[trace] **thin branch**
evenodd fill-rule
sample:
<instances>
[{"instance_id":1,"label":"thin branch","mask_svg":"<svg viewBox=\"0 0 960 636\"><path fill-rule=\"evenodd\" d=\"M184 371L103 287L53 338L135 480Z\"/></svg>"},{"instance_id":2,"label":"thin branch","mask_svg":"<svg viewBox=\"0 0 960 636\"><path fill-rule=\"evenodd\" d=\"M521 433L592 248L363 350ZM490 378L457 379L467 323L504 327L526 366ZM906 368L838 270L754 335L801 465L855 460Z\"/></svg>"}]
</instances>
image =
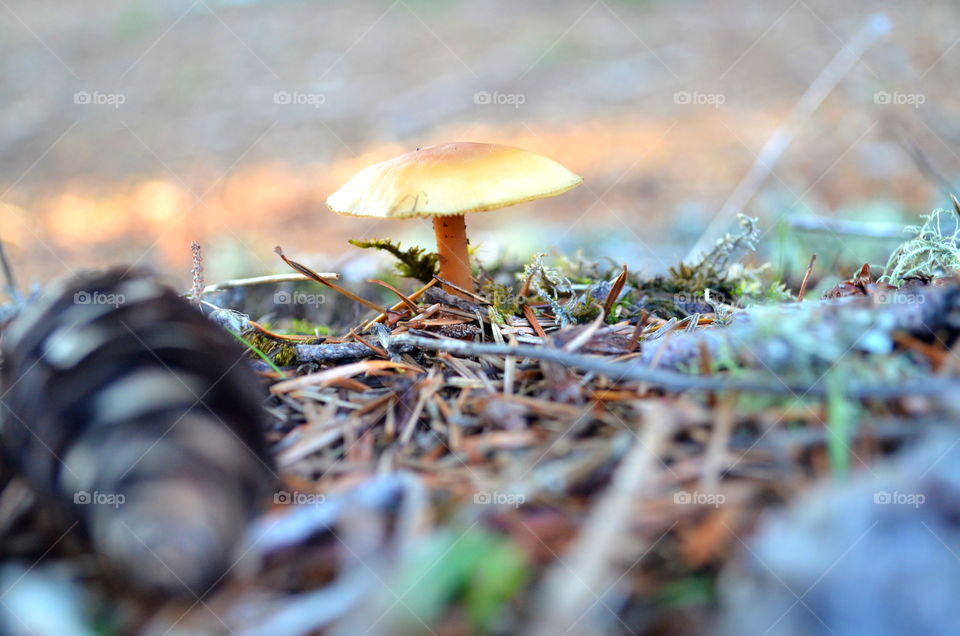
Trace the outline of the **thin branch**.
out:
<instances>
[{"instance_id":1,"label":"thin branch","mask_svg":"<svg viewBox=\"0 0 960 636\"><path fill-rule=\"evenodd\" d=\"M532 345L505 345L469 342L447 338L431 338L406 334L389 337L390 346L405 345L432 351L443 351L460 356L513 356L519 359L526 358L552 362L568 367L601 374L618 381L640 381L668 391L696 390L701 391L731 391L785 395L807 395L813 397L826 396L826 387L821 383L811 385L791 383L777 379L772 381L731 379L715 376L705 377L649 367L642 361L613 362L603 358L566 352L562 350ZM849 397L862 398L870 397L887 398L905 395L932 395L948 392L960 391L960 380L949 378L936 378L893 384L852 384L846 387L844 394ZM298 353L321 345L296 345Z\"/></svg>"},{"instance_id":2,"label":"thin branch","mask_svg":"<svg viewBox=\"0 0 960 636\"><path fill-rule=\"evenodd\" d=\"M290 282L311 281L314 279L299 273L298 273L292 274L274 274L248 278L227 280L222 282L206 286L203 290L204 294L222 291L233 288ZM317 275L328 280L339 280L339 273L322 272Z\"/></svg>"},{"instance_id":3,"label":"thin branch","mask_svg":"<svg viewBox=\"0 0 960 636\"><path fill-rule=\"evenodd\" d=\"M797 302L802 302L804 298L809 280L813 270L817 257L817 253L813 253L811 258L800 287L797 297Z\"/></svg>"}]
</instances>

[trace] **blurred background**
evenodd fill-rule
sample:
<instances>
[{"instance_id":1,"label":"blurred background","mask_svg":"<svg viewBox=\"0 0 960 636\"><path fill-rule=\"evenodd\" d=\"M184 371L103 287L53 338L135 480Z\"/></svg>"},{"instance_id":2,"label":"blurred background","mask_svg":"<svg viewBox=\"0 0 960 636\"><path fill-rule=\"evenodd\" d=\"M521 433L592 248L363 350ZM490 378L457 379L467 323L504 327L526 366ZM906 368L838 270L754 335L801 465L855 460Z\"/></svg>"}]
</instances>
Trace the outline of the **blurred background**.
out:
<instances>
[{"instance_id":1,"label":"blurred background","mask_svg":"<svg viewBox=\"0 0 960 636\"><path fill-rule=\"evenodd\" d=\"M339 217L325 209L324 199L360 168L422 145L453 140L509 143L551 156L586 178L585 186L557 197L468 219L481 260L543 252L608 256L654 274L684 257L810 85L873 13L883 11L892 31L869 47L812 116L800 119L795 138L744 211L762 218L764 255L789 279L816 250L826 271L848 276L853 265L874 258L881 262L897 241L791 230L789 219L812 215L876 223L903 223L944 204L960 163L956 79L960 73L960 6L951 1L713 0L547 0L470 2L458 0L91 0L69 3L46 0L0 0L0 232L23 284L87 267L126 262L156 267L183 283L189 278L190 240L204 243L208 281L287 270L272 252L275 244L311 267L367 275L373 256L348 245L346 239L387 237L433 245L428 221L389 222Z\"/></svg>"}]
</instances>

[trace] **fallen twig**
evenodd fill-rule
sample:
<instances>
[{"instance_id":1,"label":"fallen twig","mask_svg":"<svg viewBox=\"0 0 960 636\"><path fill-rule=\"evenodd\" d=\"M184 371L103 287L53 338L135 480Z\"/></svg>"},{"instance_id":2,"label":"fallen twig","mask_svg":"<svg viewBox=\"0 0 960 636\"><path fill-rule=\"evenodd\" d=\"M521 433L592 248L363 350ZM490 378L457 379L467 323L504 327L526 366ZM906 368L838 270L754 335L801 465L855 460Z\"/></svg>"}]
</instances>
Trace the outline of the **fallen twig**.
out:
<instances>
[{"instance_id":1,"label":"fallen twig","mask_svg":"<svg viewBox=\"0 0 960 636\"><path fill-rule=\"evenodd\" d=\"M620 579L615 576L616 561L624 547L621 537L628 533L637 500L645 496L658 471L658 457L673 425L671 413L654 402L646 407L643 436L621 462L609 487L595 507L572 549L548 571L541 587L539 610L530 633L539 636L551 636L562 633L575 634L599 633L603 631L591 613L602 600L605 592Z\"/></svg>"},{"instance_id":2,"label":"fallen twig","mask_svg":"<svg viewBox=\"0 0 960 636\"><path fill-rule=\"evenodd\" d=\"M777 379L771 381L735 379L717 376L703 377L657 368L650 368L644 360L636 359L626 362L613 362L602 358L566 352L562 350L532 345L504 345L469 342L445 338L431 338L406 334L390 337L391 345L407 345L412 347L467 356L481 356L488 355L524 357L557 363L564 366L602 374L616 381L641 381L668 391L683 391L687 390L716 391L722 390L783 395L804 395L821 398L826 395L826 387L820 382L802 385ZM928 379L894 384L851 384L845 387L844 395L848 397L864 398L868 397L887 398L905 395L931 395L960 390L960 380L947 378ZM296 349L310 345L295 345Z\"/></svg>"},{"instance_id":3,"label":"fallen twig","mask_svg":"<svg viewBox=\"0 0 960 636\"><path fill-rule=\"evenodd\" d=\"M366 361L340 366L276 383L271 388L271 394L282 394L292 392L306 387L322 385L338 379L346 378L363 373L387 369L397 369L416 370L406 363L383 360Z\"/></svg>"},{"instance_id":4,"label":"fallen twig","mask_svg":"<svg viewBox=\"0 0 960 636\"><path fill-rule=\"evenodd\" d=\"M809 280L816 261L817 255L814 253L811 258L800 287L797 297L797 302L802 302L804 298Z\"/></svg>"},{"instance_id":5,"label":"fallen twig","mask_svg":"<svg viewBox=\"0 0 960 636\"><path fill-rule=\"evenodd\" d=\"M907 237L902 224L890 223L867 223L847 220L816 217L793 217L788 220L788 226L792 229L813 232L854 236L864 238L902 240Z\"/></svg>"},{"instance_id":6,"label":"fallen twig","mask_svg":"<svg viewBox=\"0 0 960 636\"><path fill-rule=\"evenodd\" d=\"M389 313L397 312L406 305L406 301L402 300L389 308L386 313L381 313L371 320L365 323L359 331L365 332L375 324L381 322L386 319ZM406 296L406 300L416 301L437 283L437 279L432 279L431 281L410 295Z\"/></svg>"},{"instance_id":7,"label":"fallen twig","mask_svg":"<svg viewBox=\"0 0 960 636\"><path fill-rule=\"evenodd\" d=\"M279 274L267 275L255 277L229 280L207 286L203 288L203 293L210 293L222 291L235 288L253 286L264 284L273 284L289 282L312 281L314 278L298 273L292 274ZM339 274L331 272L323 272L316 275L328 280L339 280Z\"/></svg>"},{"instance_id":8,"label":"fallen twig","mask_svg":"<svg viewBox=\"0 0 960 636\"><path fill-rule=\"evenodd\" d=\"M383 311L383 308L335 284L301 264L286 257L281 249L278 245L274 250L286 264L296 271L314 281L322 284L338 292L356 302L379 312Z\"/></svg>"},{"instance_id":9,"label":"fallen twig","mask_svg":"<svg viewBox=\"0 0 960 636\"><path fill-rule=\"evenodd\" d=\"M294 349L298 361L302 363L313 362L317 363L338 362L368 358L377 354L367 345L359 342L349 343L309 344L295 344ZM400 352L408 352L413 349L409 347L399 347Z\"/></svg>"},{"instance_id":10,"label":"fallen twig","mask_svg":"<svg viewBox=\"0 0 960 636\"><path fill-rule=\"evenodd\" d=\"M0 241L0 263L4 276L4 289L9 296L17 303L21 300L20 294L11 268L6 254L3 241Z\"/></svg>"}]
</instances>

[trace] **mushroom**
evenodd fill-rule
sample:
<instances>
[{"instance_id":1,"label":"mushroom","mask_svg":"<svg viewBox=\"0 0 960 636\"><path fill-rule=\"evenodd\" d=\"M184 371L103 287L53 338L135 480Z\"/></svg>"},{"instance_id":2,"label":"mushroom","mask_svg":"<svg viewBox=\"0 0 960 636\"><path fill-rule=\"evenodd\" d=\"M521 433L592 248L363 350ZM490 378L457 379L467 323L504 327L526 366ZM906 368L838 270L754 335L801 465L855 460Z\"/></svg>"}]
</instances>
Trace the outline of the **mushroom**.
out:
<instances>
[{"instance_id":1,"label":"mushroom","mask_svg":"<svg viewBox=\"0 0 960 636\"><path fill-rule=\"evenodd\" d=\"M583 179L551 159L529 151L502 145L471 142L455 142L424 147L363 169L327 199L327 206L337 214L382 218L433 217L441 278L472 293L475 289L469 264L465 217L468 213L488 211L531 200L560 194L580 184ZM445 287L448 292L456 291Z\"/></svg>"}]
</instances>

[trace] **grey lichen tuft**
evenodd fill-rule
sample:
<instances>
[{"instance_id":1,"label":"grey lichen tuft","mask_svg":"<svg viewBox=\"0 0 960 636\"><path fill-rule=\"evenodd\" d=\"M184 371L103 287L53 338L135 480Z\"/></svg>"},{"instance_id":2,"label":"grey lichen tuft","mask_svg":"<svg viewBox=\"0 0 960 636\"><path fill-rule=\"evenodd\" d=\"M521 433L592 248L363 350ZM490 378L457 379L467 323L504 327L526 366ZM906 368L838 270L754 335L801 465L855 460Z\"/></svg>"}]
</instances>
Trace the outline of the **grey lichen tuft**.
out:
<instances>
[{"instance_id":1,"label":"grey lichen tuft","mask_svg":"<svg viewBox=\"0 0 960 636\"><path fill-rule=\"evenodd\" d=\"M738 213L738 222L741 230L736 234L727 233L724 237L719 239L711 250L703 254L694 268L699 269L709 267L716 271L722 271L738 260L743 253L755 251L759 237L758 218Z\"/></svg>"},{"instance_id":2,"label":"grey lichen tuft","mask_svg":"<svg viewBox=\"0 0 960 636\"><path fill-rule=\"evenodd\" d=\"M556 268L546 266L543 261L545 253L536 254L530 264L525 264L522 273L517 276L522 281L529 281L529 288L550 306L552 312L563 327L593 319L596 315L597 309L591 301L589 291L581 296L577 294L571 281ZM564 303L559 302L563 298L570 298Z\"/></svg>"},{"instance_id":3,"label":"grey lichen tuft","mask_svg":"<svg viewBox=\"0 0 960 636\"><path fill-rule=\"evenodd\" d=\"M923 215L924 223L919 226L907 226L904 231L913 236L898 247L891 255L880 280L895 285L901 285L906 278L950 275L960 270L960 217L955 210L938 209L927 215Z\"/></svg>"}]
</instances>

